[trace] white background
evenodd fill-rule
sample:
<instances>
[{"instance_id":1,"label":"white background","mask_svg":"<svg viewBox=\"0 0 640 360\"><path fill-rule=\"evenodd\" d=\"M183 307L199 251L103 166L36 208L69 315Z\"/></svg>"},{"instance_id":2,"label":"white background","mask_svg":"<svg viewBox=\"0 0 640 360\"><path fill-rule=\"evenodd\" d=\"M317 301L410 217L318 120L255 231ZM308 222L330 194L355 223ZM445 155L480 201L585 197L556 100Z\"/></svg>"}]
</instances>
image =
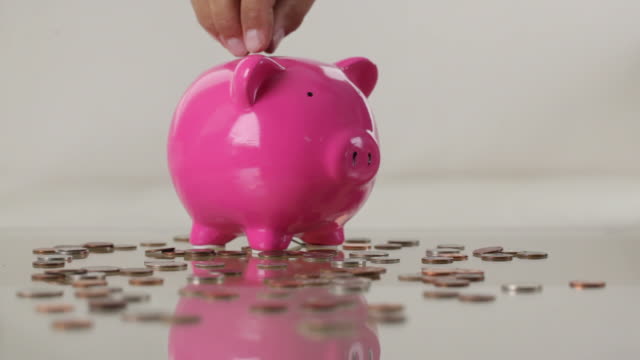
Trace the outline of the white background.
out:
<instances>
[{"instance_id":1,"label":"white background","mask_svg":"<svg viewBox=\"0 0 640 360\"><path fill-rule=\"evenodd\" d=\"M352 221L355 228L404 228L640 225L640 2L635 0L484 0L424 1L318 0L299 31L283 41L277 54L333 61L352 56L367 56L379 65L380 80L370 100L382 137L383 162L378 185L365 209ZM197 74L232 57L199 28L188 1L94 1L72 0L36 1L0 0L0 226L84 226L129 227L188 226L188 219L172 190L166 166L165 147L170 116L180 96Z\"/></svg>"}]
</instances>

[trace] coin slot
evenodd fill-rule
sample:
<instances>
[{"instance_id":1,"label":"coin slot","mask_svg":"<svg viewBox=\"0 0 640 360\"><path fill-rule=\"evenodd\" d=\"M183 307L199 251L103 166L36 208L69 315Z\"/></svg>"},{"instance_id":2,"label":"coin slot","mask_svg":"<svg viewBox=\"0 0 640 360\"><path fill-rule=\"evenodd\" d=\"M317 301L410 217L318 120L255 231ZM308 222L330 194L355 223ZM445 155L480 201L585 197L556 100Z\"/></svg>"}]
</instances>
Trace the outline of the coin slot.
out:
<instances>
[{"instance_id":1,"label":"coin slot","mask_svg":"<svg viewBox=\"0 0 640 360\"><path fill-rule=\"evenodd\" d=\"M372 162L372 155L369 151L368 156L368 161L367 165L370 166Z\"/></svg>"},{"instance_id":2,"label":"coin slot","mask_svg":"<svg viewBox=\"0 0 640 360\"><path fill-rule=\"evenodd\" d=\"M356 165L358 154L357 150L356 152L355 150L352 154L352 166L355 167Z\"/></svg>"}]
</instances>

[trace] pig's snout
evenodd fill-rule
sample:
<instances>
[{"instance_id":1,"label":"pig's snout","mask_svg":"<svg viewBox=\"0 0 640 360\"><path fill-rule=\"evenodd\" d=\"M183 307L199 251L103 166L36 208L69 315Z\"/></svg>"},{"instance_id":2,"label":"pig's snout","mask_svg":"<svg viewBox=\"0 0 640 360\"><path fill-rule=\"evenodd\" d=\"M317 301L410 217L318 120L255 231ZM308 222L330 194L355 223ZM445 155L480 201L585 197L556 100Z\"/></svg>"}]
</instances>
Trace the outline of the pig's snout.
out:
<instances>
[{"instance_id":1,"label":"pig's snout","mask_svg":"<svg viewBox=\"0 0 640 360\"><path fill-rule=\"evenodd\" d=\"M329 151L329 163L331 175L338 181L351 181L357 183L364 183L373 179L377 172L380 164L380 156L379 147L376 141L370 133L365 131L358 131L352 133L342 134L336 137L331 143Z\"/></svg>"}]
</instances>

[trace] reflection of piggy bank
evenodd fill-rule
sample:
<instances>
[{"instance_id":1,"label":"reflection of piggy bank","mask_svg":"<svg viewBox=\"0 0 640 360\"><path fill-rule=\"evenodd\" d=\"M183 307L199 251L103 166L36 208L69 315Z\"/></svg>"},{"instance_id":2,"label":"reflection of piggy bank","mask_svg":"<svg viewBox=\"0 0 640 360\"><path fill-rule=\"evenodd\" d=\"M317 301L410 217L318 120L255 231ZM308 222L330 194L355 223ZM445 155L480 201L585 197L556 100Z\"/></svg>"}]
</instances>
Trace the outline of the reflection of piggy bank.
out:
<instances>
[{"instance_id":1,"label":"reflection of piggy bank","mask_svg":"<svg viewBox=\"0 0 640 360\"><path fill-rule=\"evenodd\" d=\"M225 262L225 269L233 269L244 272L242 276L228 277L222 285L188 285L181 289L182 296L175 310L176 315L198 315L201 321L194 325L173 325L169 335L169 358L176 360L219 359L306 360L375 360L380 358L380 346L375 325L368 321L368 311L364 296L357 294L338 295L330 291L328 287L308 286L291 289L271 288L258 282L259 278L265 279L292 278L293 273L300 277L318 274L331 268L329 263L307 262L301 259L289 261L260 259L253 257L243 261L235 259L215 260ZM260 272L257 266L271 261L288 262L288 270ZM206 271L194 267L194 274L205 275ZM257 311L266 305L270 311Z\"/></svg>"},{"instance_id":2,"label":"reflection of piggy bank","mask_svg":"<svg viewBox=\"0 0 640 360\"><path fill-rule=\"evenodd\" d=\"M353 216L369 195L380 163L376 128L366 101L377 81L377 67L366 58L349 58L333 65L291 58L252 55L206 71L190 86L177 107L170 132L168 147L169 165L175 187L192 220L191 243L195 245L223 245L245 232L253 249L273 250L286 248L293 236L298 235L310 244L335 245L344 242L343 225Z\"/></svg>"}]
</instances>

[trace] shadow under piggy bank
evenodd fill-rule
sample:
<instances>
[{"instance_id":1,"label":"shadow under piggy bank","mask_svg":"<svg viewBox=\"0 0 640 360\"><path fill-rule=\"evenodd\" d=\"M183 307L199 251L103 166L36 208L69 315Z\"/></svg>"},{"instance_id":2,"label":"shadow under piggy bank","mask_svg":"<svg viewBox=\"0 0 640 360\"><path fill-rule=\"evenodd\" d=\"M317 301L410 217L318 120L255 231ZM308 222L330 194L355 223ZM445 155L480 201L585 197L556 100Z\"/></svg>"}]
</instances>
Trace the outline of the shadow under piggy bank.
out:
<instances>
[{"instance_id":1,"label":"shadow under piggy bank","mask_svg":"<svg viewBox=\"0 0 640 360\"><path fill-rule=\"evenodd\" d=\"M180 315L197 315L201 320L196 324L171 326L169 342L169 357L176 360L197 359L307 360L322 359L372 360L380 358L380 347L375 326L368 321L368 310L364 297L358 293L341 292L335 283L349 278L336 279L342 275L333 271L329 262L319 262L315 259L266 259L250 256L237 259L217 259L208 262L224 262L224 270L229 274L221 284L188 285L180 290L181 298L174 313ZM204 276L216 271L195 267L195 263L207 263L207 261L194 261L192 265L194 276ZM233 276L234 271L242 274Z\"/></svg>"}]
</instances>

